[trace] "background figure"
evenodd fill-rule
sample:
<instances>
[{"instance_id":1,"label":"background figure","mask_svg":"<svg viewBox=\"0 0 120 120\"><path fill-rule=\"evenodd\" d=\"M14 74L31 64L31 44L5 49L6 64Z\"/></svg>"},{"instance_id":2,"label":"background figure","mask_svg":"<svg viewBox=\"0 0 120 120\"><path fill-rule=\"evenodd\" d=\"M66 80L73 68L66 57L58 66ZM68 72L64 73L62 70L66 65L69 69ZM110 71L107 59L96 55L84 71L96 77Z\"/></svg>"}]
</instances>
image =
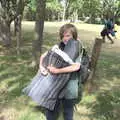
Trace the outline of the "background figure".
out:
<instances>
[{"instance_id":1,"label":"background figure","mask_svg":"<svg viewBox=\"0 0 120 120\"><path fill-rule=\"evenodd\" d=\"M101 30L101 35L103 39L103 42L105 42L105 38L107 35L107 37L111 42L112 45L114 43L113 39L108 35L113 35L111 36L115 37L114 24L113 19L106 19L104 23L105 25L102 31Z\"/></svg>"}]
</instances>

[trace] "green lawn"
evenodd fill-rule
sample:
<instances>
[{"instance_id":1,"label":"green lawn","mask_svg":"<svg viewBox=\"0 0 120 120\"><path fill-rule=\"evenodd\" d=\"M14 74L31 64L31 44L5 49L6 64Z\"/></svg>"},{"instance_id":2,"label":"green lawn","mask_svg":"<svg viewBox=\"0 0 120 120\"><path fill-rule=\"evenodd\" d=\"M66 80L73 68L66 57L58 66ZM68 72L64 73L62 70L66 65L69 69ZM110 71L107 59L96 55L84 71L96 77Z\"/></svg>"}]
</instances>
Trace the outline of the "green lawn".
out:
<instances>
[{"instance_id":1,"label":"green lawn","mask_svg":"<svg viewBox=\"0 0 120 120\"><path fill-rule=\"evenodd\" d=\"M22 35L23 43L21 49L21 53L18 57L16 54L16 43L13 39L13 44L12 48L8 51L0 45L0 120L45 120L44 110L35 106L37 105L29 98L21 93L21 91L30 81L36 73L38 69L31 67L32 55L32 42L34 39L34 22L23 22L23 30ZM115 44L111 45L108 40L105 44L103 44L99 60L97 66L96 75L94 79L93 89L91 94L87 94L84 92L82 101L77 105L77 111L75 109L74 120L119 120L120 118L120 61L120 30L117 34L118 38L115 42ZM80 39L84 42L85 46L89 52L90 55L94 42L95 37L100 37L99 33L102 29L103 25L80 24L78 23L74 25L76 25L78 29ZM43 51L48 50L51 46L59 41L58 33L60 26L64 23L56 22L45 22L44 39ZM59 120L63 120L61 113Z\"/></svg>"}]
</instances>

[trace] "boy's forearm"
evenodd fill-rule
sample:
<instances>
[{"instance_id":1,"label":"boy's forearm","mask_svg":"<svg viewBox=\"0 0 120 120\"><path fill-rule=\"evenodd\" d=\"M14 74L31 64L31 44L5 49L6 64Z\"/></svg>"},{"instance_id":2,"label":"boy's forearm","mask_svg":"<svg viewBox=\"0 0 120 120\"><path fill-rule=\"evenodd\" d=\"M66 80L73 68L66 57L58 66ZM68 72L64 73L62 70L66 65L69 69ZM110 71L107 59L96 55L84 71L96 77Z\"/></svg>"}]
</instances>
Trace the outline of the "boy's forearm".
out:
<instances>
[{"instance_id":1,"label":"boy's forearm","mask_svg":"<svg viewBox=\"0 0 120 120\"><path fill-rule=\"evenodd\" d=\"M47 67L48 71L54 74L65 73L73 72L76 71L80 69L80 63L76 63L74 64L73 64L67 67L62 68L58 68L51 66L49 66Z\"/></svg>"},{"instance_id":2,"label":"boy's forearm","mask_svg":"<svg viewBox=\"0 0 120 120\"><path fill-rule=\"evenodd\" d=\"M73 64L70 66L58 69L58 73L65 73L72 72L76 71L80 69L80 64L78 63L74 63L76 64Z\"/></svg>"},{"instance_id":3,"label":"boy's forearm","mask_svg":"<svg viewBox=\"0 0 120 120\"><path fill-rule=\"evenodd\" d=\"M42 64L43 60L47 53L46 51L45 53L41 55L40 60L39 67L43 65Z\"/></svg>"}]
</instances>

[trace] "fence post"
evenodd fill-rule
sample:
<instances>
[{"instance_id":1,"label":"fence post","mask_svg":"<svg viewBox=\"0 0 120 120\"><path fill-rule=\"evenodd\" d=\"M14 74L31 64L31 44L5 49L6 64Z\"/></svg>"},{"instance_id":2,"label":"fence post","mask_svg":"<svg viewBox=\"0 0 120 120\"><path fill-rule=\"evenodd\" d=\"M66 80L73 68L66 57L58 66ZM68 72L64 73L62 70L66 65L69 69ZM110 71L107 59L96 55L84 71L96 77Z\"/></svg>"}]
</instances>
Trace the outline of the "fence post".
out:
<instances>
[{"instance_id":1,"label":"fence post","mask_svg":"<svg viewBox=\"0 0 120 120\"><path fill-rule=\"evenodd\" d=\"M99 38L95 38L95 42L92 50L91 60L91 64L90 69L91 67L91 72L88 79L87 90L89 93L91 92L93 87L94 87L93 84L93 79L95 75L96 65L97 67L97 62L99 58L100 53L102 45L102 42L103 40Z\"/></svg>"}]
</instances>

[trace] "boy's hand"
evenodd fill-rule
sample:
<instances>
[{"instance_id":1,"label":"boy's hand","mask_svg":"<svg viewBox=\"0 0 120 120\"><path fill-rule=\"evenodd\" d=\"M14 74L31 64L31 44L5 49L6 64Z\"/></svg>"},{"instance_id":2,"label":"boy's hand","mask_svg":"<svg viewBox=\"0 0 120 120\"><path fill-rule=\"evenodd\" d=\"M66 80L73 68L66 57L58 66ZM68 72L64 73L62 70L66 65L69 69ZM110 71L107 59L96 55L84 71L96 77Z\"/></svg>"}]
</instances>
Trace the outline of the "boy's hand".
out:
<instances>
[{"instance_id":1,"label":"boy's hand","mask_svg":"<svg viewBox=\"0 0 120 120\"><path fill-rule=\"evenodd\" d=\"M48 66L47 68L49 71L50 72L54 74L58 74L59 73L59 69L57 69L57 68L52 66Z\"/></svg>"},{"instance_id":2,"label":"boy's hand","mask_svg":"<svg viewBox=\"0 0 120 120\"><path fill-rule=\"evenodd\" d=\"M47 75L48 73L48 71L42 66L40 66L40 70L43 75Z\"/></svg>"}]
</instances>

